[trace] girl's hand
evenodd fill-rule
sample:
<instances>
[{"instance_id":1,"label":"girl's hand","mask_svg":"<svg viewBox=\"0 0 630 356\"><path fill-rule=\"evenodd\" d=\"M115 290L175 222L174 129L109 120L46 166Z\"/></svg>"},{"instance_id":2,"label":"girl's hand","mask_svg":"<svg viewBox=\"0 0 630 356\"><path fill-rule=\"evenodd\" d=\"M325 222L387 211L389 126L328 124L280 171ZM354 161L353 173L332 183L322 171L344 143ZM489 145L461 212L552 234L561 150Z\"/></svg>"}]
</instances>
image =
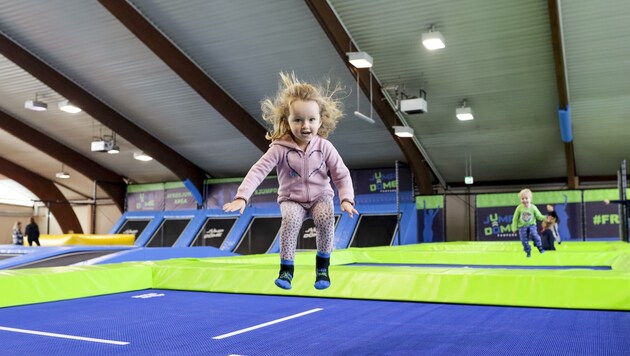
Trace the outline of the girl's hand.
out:
<instances>
[{"instance_id":1,"label":"girl's hand","mask_svg":"<svg viewBox=\"0 0 630 356\"><path fill-rule=\"evenodd\" d=\"M344 211L348 213L351 218L353 218L353 214L359 214L358 212L351 203L347 201L343 201L341 204L341 211L344 212Z\"/></svg>"},{"instance_id":2,"label":"girl's hand","mask_svg":"<svg viewBox=\"0 0 630 356\"><path fill-rule=\"evenodd\" d=\"M246 206L246 201L243 199L238 198L236 199L230 203L226 203L223 207L224 212L232 212L238 210L242 215Z\"/></svg>"}]
</instances>

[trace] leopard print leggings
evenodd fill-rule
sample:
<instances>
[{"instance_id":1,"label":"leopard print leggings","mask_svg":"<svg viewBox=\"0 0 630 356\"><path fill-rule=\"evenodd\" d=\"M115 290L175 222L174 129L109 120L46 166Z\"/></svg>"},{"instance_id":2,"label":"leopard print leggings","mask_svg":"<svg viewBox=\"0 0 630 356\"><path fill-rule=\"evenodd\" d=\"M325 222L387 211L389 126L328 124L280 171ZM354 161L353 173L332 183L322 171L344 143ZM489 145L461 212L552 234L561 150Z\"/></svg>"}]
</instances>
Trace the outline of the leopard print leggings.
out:
<instances>
[{"instance_id":1,"label":"leopard print leggings","mask_svg":"<svg viewBox=\"0 0 630 356\"><path fill-rule=\"evenodd\" d=\"M317 232L316 243L318 252L322 253L331 254L334 235L334 214L333 199L330 197L323 197L307 205L289 201L285 201L280 204L282 219L282 223L280 231L280 256L282 260L294 260L298 236L303 223L308 213L311 214Z\"/></svg>"}]
</instances>

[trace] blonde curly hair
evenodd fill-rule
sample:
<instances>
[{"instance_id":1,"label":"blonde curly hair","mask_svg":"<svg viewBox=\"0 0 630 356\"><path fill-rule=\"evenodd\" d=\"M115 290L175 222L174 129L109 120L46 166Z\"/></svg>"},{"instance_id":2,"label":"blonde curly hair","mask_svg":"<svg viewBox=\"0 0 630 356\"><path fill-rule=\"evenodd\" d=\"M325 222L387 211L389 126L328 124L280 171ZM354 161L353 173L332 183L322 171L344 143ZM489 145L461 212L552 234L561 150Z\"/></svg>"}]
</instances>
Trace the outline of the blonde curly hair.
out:
<instances>
[{"instance_id":1,"label":"blonde curly hair","mask_svg":"<svg viewBox=\"0 0 630 356\"><path fill-rule=\"evenodd\" d=\"M325 85L315 85L300 81L293 72L289 74L284 72L280 72L280 79L278 94L272 99L266 99L261 102L262 116L264 120L272 125L273 129L266 134L266 138L272 141L280 138L290 132L288 121L290 107L296 100L309 101L314 101L319 105L320 111L320 117L322 124L317 133L321 137L326 138L334 131L338 122L343 116L342 110L343 104L337 97L344 89L338 83L331 90L331 84L329 79Z\"/></svg>"}]
</instances>

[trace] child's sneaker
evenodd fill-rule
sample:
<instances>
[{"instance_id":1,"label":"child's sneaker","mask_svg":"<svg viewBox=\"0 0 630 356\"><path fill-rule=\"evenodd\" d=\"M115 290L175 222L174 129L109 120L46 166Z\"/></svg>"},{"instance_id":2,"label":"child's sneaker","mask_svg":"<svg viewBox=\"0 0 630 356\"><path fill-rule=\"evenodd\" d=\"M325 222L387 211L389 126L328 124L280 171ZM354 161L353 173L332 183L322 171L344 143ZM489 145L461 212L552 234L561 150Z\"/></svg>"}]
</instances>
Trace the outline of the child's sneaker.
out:
<instances>
[{"instance_id":1,"label":"child's sneaker","mask_svg":"<svg viewBox=\"0 0 630 356\"><path fill-rule=\"evenodd\" d=\"M322 269L317 269L316 272L316 280L314 286L316 289L321 290L330 287L330 279L328 273L328 268L324 268Z\"/></svg>"},{"instance_id":2,"label":"child's sneaker","mask_svg":"<svg viewBox=\"0 0 630 356\"><path fill-rule=\"evenodd\" d=\"M316 279L314 287L319 290L325 289L330 287L330 280L328 272L329 272L330 259L330 255L328 254L321 256L318 251L316 258Z\"/></svg>"},{"instance_id":3,"label":"child's sneaker","mask_svg":"<svg viewBox=\"0 0 630 356\"><path fill-rule=\"evenodd\" d=\"M545 251L542 247L540 248L539 249L540 254L543 254Z\"/></svg>"},{"instance_id":4,"label":"child's sneaker","mask_svg":"<svg viewBox=\"0 0 630 356\"><path fill-rule=\"evenodd\" d=\"M275 281L275 284L279 287L283 289L288 290L292 288L291 283L293 276L289 271L280 271L279 276Z\"/></svg>"},{"instance_id":5,"label":"child's sneaker","mask_svg":"<svg viewBox=\"0 0 630 356\"><path fill-rule=\"evenodd\" d=\"M531 252L528 251L526 254L527 254L526 257L529 258L531 257Z\"/></svg>"}]
</instances>

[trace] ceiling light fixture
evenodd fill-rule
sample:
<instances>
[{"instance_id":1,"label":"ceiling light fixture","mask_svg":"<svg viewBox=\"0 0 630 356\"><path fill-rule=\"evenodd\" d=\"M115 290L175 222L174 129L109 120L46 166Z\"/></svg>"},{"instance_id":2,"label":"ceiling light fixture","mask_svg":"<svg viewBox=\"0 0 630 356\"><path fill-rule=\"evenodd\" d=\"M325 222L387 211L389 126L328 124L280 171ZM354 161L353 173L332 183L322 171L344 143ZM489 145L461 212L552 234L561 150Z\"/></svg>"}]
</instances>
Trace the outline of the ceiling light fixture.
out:
<instances>
[{"instance_id":1,"label":"ceiling light fixture","mask_svg":"<svg viewBox=\"0 0 630 356\"><path fill-rule=\"evenodd\" d=\"M465 98L462 102L461 107L457 108L456 109L456 116L458 120L463 121L473 120L474 118L473 112L471 108L467 106L467 102Z\"/></svg>"},{"instance_id":2,"label":"ceiling light fixture","mask_svg":"<svg viewBox=\"0 0 630 356\"><path fill-rule=\"evenodd\" d=\"M443 36L440 32L435 30L435 26L431 24L431 27L429 31L422 34L422 43L426 48L430 50L434 50L438 49L445 48L445 41Z\"/></svg>"},{"instance_id":3,"label":"ceiling light fixture","mask_svg":"<svg viewBox=\"0 0 630 356\"><path fill-rule=\"evenodd\" d=\"M396 136L405 138L409 138L414 136L414 129L408 126L392 126L393 129Z\"/></svg>"},{"instance_id":4,"label":"ceiling light fixture","mask_svg":"<svg viewBox=\"0 0 630 356\"><path fill-rule=\"evenodd\" d=\"M464 179L464 183L468 185L470 185L474 183L474 178L472 174L472 157L470 153L469 152L466 162L466 166L465 170L466 170Z\"/></svg>"},{"instance_id":5,"label":"ceiling light fixture","mask_svg":"<svg viewBox=\"0 0 630 356\"><path fill-rule=\"evenodd\" d=\"M112 145L107 151L108 154L118 154L120 151L120 147L117 145L116 140L116 133L112 131Z\"/></svg>"},{"instance_id":6,"label":"ceiling light fixture","mask_svg":"<svg viewBox=\"0 0 630 356\"><path fill-rule=\"evenodd\" d=\"M63 111L69 113L78 113L82 111L82 109L74 105L68 100L64 100L58 103L58 108Z\"/></svg>"},{"instance_id":7,"label":"ceiling light fixture","mask_svg":"<svg viewBox=\"0 0 630 356\"><path fill-rule=\"evenodd\" d=\"M357 79L356 83L357 83L356 89L357 97L357 110L353 112L356 117L370 123L374 124L375 122L373 119L373 109L372 102L373 98L372 89L372 75L371 70L368 69L370 74L369 81L370 79L370 115L369 117L359 111L360 105L360 89L359 84L360 74L358 70L356 71ZM348 52L349 61L354 67L358 69L363 68L368 68L372 67L373 63L373 59L365 52Z\"/></svg>"},{"instance_id":8,"label":"ceiling light fixture","mask_svg":"<svg viewBox=\"0 0 630 356\"><path fill-rule=\"evenodd\" d=\"M38 96L36 93L35 100L29 100L25 101L24 106L27 109L35 111L46 111L48 107L46 103L37 100Z\"/></svg>"},{"instance_id":9,"label":"ceiling light fixture","mask_svg":"<svg viewBox=\"0 0 630 356\"><path fill-rule=\"evenodd\" d=\"M151 156L147 155L143 152L134 152L133 157L134 155L134 159L142 161L151 161L153 158Z\"/></svg>"},{"instance_id":10,"label":"ceiling light fixture","mask_svg":"<svg viewBox=\"0 0 630 356\"><path fill-rule=\"evenodd\" d=\"M348 55L349 61L355 68L371 68L373 65L373 59L368 53L364 52L347 52L349 53L345 53Z\"/></svg>"},{"instance_id":11,"label":"ceiling light fixture","mask_svg":"<svg viewBox=\"0 0 630 356\"><path fill-rule=\"evenodd\" d=\"M70 174L64 170L64 166L62 162L61 171L55 173L56 178L65 179L66 179L70 178Z\"/></svg>"},{"instance_id":12,"label":"ceiling light fixture","mask_svg":"<svg viewBox=\"0 0 630 356\"><path fill-rule=\"evenodd\" d=\"M106 139L102 137L96 137L91 143L91 151L94 152L107 152L110 150L115 146L113 141Z\"/></svg>"}]
</instances>

